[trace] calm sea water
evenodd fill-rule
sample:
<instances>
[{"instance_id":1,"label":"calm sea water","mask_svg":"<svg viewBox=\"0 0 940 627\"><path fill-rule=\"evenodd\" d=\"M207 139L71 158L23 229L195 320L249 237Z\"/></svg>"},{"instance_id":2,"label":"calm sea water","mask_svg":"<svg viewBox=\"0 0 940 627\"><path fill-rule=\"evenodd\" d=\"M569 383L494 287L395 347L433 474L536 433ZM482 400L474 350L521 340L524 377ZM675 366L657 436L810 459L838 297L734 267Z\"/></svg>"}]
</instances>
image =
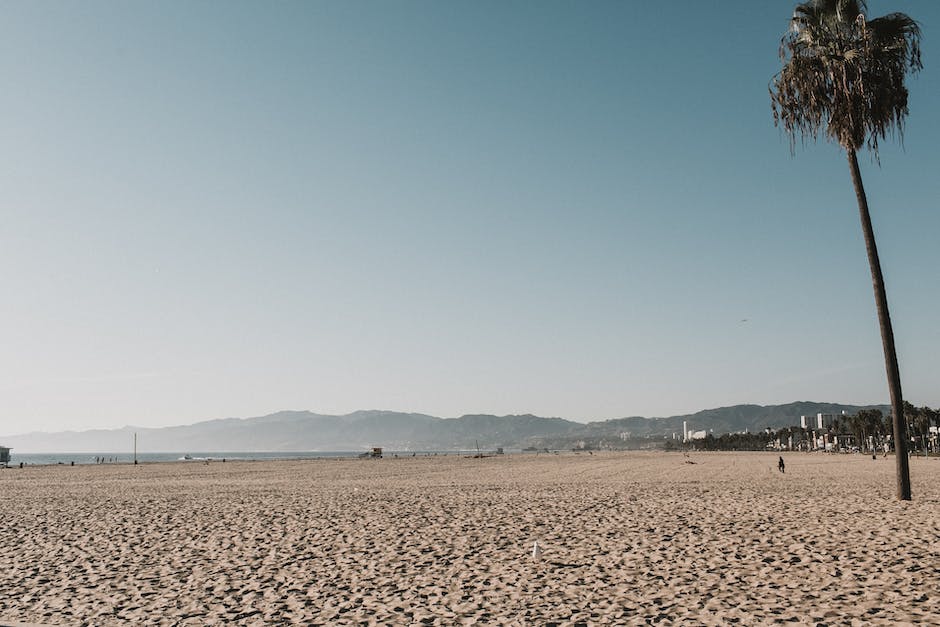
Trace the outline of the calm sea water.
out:
<instances>
[{"instance_id":1,"label":"calm sea water","mask_svg":"<svg viewBox=\"0 0 940 627\"><path fill-rule=\"evenodd\" d=\"M198 462L209 460L220 461L224 459L228 461L243 460L282 460L357 457L362 451L343 451L333 452L310 451L306 452L187 452L137 453L138 463L187 461ZM134 457L132 453L65 453L43 454L17 454L14 449L10 455L10 467L22 463L29 465L69 464L95 464L101 460L105 463L133 463ZM404 452L386 451L383 456L390 457L397 455L404 457L434 455L458 455L471 454L471 451L452 451Z\"/></svg>"}]
</instances>

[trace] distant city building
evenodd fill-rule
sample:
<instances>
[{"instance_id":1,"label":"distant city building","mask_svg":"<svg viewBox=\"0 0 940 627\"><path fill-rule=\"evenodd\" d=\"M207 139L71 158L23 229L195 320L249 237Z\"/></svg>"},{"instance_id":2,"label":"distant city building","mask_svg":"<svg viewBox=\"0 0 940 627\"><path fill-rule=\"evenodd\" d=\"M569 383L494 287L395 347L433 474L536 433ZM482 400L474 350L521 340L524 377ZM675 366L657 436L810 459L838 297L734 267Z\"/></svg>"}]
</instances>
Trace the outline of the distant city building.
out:
<instances>
[{"instance_id":1,"label":"distant city building","mask_svg":"<svg viewBox=\"0 0 940 627\"><path fill-rule=\"evenodd\" d=\"M815 417L803 415L800 416L800 427L803 429L811 429L824 430L835 422L835 414L827 413L817 413ZM847 415L847 411L844 410L840 413L844 416Z\"/></svg>"},{"instance_id":2,"label":"distant city building","mask_svg":"<svg viewBox=\"0 0 940 627\"><path fill-rule=\"evenodd\" d=\"M693 431L695 430L690 429L687 421L683 421L683 442L690 442L694 440L706 439L708 432L705 430Z\"/></svg>"}]
</instances>

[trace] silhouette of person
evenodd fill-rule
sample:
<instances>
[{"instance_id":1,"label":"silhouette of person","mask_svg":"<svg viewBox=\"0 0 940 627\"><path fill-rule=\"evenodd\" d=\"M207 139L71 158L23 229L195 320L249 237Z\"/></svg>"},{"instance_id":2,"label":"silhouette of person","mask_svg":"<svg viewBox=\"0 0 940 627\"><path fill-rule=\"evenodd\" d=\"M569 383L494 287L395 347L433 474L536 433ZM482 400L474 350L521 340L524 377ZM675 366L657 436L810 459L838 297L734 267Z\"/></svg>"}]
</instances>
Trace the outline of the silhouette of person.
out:
<instances>
[{"instance_id":1,"label":"silhouette of person","mask_svg":"<svg viewBox=\"0 0 940 627\"><path fill-rule=\"evenodd\" d=\"M778 469L781 473L785 473L785 464L783 459L781 455L779 458L778 465Z\"/></svg>"}]
</instances>

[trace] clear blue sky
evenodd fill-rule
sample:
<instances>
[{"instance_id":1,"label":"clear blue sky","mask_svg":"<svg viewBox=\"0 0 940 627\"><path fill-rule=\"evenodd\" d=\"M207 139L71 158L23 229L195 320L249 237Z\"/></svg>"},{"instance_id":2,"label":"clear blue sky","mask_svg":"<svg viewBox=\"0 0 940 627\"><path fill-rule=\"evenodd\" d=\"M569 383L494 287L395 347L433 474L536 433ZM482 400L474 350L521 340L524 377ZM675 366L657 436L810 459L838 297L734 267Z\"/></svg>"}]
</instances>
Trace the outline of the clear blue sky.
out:
<instances>
[{"instance_id":1,"label":"clear blue sky","mask_svg":"<svg viewBox=\"0 0 940 627\"><path fill-rule=\"evenodd\" d=\"M635 415L662 416L739 403L777 404L797 400L878 403L888 398L870 278L846 161L833 144L809 144L791 157L786 139L772 123L768 88L793 2L706 2L6 2L0 28L0 286L0 434L127 425L159 426L293 409L332 413L378 408L439 415L530 413L587 421ZM906 398L918 405L939 406L940 214L940 86L940 2L871 0L870 14L905 11L923 24L925 70L913 79L905 145L884 144L880 167L861 157L894 318Z\"/></svg>"}]
</instances>

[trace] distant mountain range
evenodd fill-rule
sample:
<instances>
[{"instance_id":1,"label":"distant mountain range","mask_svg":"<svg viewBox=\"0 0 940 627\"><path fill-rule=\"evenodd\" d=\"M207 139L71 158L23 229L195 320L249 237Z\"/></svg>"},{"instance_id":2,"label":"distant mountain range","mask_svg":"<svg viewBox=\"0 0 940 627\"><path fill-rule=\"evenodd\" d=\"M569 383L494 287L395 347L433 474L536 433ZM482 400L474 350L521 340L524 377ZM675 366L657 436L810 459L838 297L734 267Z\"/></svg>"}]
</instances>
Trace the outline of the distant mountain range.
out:
<instances>
[{"instance_id":1,"label":"distant mountain range","mask_svg":"<svg viewBox=\"0 0 940 627\"><path fill-rule=\"evenodd\" d=\"M583 424L558 418L546 418L530 415L470 415L446 419L420 414L385 411L360 411L343 416L321 415L305 411L284 411L265 416L245 419L234 418L206 421L190 425L159 428L125 427L121 429L50 433L31 433L0 438L0 445L11 447L18 453L74 452L83 453L131 451L136 432L139 452L308 451L360 451L379 445L390 451L432 451L510 448L569 448L580 444L592 448L630 448L654 446L655 441L681 433L685 421L689 429L710 431L716 434L798 426L802 415L854 413L861 409L877 408L888 414L887 405L860 406L829 403L797 402L784 405L742 405L706 410L693 414L659 418L631 417Z\"/></svg>"}]
</instances>

